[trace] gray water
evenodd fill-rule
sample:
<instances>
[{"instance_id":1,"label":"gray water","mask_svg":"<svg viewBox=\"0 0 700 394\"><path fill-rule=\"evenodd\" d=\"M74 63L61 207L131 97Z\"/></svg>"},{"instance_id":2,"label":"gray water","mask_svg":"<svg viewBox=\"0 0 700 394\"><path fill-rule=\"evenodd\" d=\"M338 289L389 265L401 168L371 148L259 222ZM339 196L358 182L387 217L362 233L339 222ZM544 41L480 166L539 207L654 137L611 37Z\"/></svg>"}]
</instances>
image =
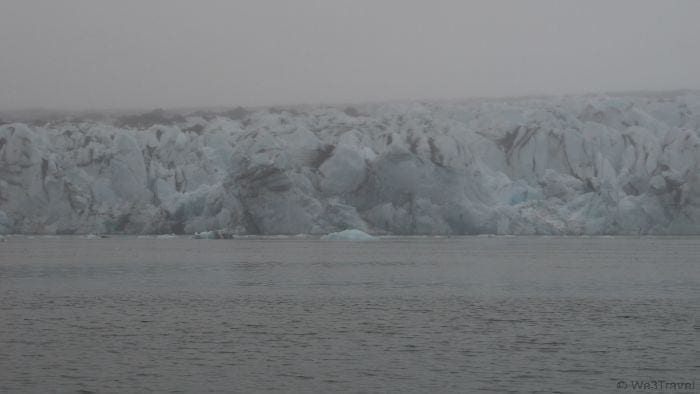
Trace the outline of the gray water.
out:
<instances>
[{"instance_id":1,"label":"gray water","mask_svg":"<svg viewBox=\"0 0 700 394\"><path fill-rule=\"evenodd\" d=\"M0 246L0 392L425 392L626 392L616 387L621 382L658 380L688 382L700 379L700 238L583 238L533 237L393 238L361 243L302 239L194 240L183 238L173 240L124 238L97 239L12 237Z\"/></svg>"}]
</instances>

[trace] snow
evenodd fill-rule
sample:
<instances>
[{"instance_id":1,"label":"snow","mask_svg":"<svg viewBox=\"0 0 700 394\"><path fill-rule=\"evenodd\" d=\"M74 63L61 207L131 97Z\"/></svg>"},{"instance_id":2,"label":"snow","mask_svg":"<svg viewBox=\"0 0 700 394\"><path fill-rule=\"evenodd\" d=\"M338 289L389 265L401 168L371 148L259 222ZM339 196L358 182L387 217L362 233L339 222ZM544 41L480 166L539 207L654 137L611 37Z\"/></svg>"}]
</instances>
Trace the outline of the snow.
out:
<instances>
[{"instance_id":1,"label":"snow","mask_svg":"<svg viewBox=\"0 0 700 394\"><path fill-rule=\"evenodd\" d=\"M367 241L376 240L377 238L370 235L362 231L355 229L352 229L339 232L332 233L325 235L321 237L322 240L343 241Z\"/></svg>"},{"instance_id":2,"label":"snow","mask_svg":"<svg viewBox=\"0 0 700 394\"><path fill-rule=\"evenodd\" d=\"M528 99L370 104L352 107L318 106L188 114L160 122L154 114L152 123L135 125L113 117L98 121L74 119L0 125L0 234L198 234L202 237L229 238L240 235L305 234L323 235L351 228L366 232L407 235L492 234L592 235L613 234L700 234L700 93L688 92L674 95L622 96L589 95Z\"/></svg>"}]
</instances>

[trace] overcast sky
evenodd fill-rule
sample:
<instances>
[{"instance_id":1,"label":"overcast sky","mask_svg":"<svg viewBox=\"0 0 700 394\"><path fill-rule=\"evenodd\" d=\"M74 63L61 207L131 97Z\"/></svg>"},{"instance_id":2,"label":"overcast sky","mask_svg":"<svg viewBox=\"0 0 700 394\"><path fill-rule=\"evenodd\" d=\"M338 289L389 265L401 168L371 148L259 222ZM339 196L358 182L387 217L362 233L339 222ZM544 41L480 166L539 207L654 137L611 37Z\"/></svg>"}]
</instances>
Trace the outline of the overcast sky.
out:
<instances>
[{"instance_id":1,"label":"overcast sky","mask_svg":"<svg viewBox=\"0 0 700 394\"><path fill-rule=\"evenodd\" d=\"M615 90L656 90L700 87L700 1L696 0L281 0L0 0L0 110L33 107L83 109L91 108L188 107L338 102L596 92Z\"/></svg>"}]
</instances>

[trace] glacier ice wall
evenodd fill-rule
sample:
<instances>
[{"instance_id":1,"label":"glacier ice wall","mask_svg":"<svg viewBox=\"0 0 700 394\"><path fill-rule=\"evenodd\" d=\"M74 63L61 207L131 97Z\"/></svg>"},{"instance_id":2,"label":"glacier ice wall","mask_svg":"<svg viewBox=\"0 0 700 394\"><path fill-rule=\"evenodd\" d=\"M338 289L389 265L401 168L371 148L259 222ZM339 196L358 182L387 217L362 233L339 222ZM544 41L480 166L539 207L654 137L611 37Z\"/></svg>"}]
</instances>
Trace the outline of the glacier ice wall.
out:
<instances>
[{"instance_id":1,"label":"glacier ice wall","mask_svg":"<svg viewBox=\"0 0 700 394\"><path fill-rule=\"evenodd\" d=\"M668 96L592 96L455 102L399 103L352 106L315 106L166 115L160 112L128 117L108 117L98 120L68 119L37 123L7 123L0 126L0 233L190 233L223 228L239 234L266 234L327 233L352 228L377 233L418 234L700 234L700 93L686 93Z\"/></svg>"}]
</instances>

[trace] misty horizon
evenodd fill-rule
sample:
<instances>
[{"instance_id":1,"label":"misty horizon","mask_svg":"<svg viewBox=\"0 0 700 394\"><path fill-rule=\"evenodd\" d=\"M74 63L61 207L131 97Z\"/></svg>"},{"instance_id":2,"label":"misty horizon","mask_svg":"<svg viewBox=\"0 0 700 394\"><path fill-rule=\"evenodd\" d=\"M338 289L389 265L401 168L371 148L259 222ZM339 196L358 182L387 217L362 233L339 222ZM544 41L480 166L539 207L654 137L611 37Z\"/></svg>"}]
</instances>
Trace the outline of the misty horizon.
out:
<instances>
[{"instance_id":1,"label":"misty horizon","mask_svg":"<svg viewBox=\"0 0 700 394\"><path fill-rule=\"evenodd\" d=\"M89 108L28 107L12 109L0 108L0 120L6 121L25 121L41 119L45 117L60 116L115 115L113 116L149 113L156 111L175 114L186 114L199 111L209 112L213 114L238 108L251 111L273 109L281 109L336 108L360 106L375 106L387 104L414 103L466 103L489 102L505 102L538 99L576 98L601 96L622 97L670 98L686 94L700 94L700 89L662 89L654 90L601 91L578 93L542 94L528 94L505 96L481 96L469 97L394 99L355 101L298 102L294 103L273 103L253 105L244 105L232 104L228 105L188 106L158 106Z\"/></svg>"},{"instance_id":2,"label":"misty horizon","mask_svg":"<svg viewBox=\"0 0 700 394\"><path fill-rule=\"evenodd\" d=\"M700 57L695 49L700 30L693 17L700 14L700 3L692 1L591 1L583 3L545 0L526 2L494 1L442 1L435 3L387 0L376 2L302 0L293 4L251 1L191 3L186 1L97 3L80 1L26 3L12 0L5 2L0 17L0 35L10 38L0 42L0 110L46 109L51 110L95 110L335 104L419 100L454 100L478 98L595 94L607 92L689 90L700 89Z\"/></svg>"}]
</instances>

